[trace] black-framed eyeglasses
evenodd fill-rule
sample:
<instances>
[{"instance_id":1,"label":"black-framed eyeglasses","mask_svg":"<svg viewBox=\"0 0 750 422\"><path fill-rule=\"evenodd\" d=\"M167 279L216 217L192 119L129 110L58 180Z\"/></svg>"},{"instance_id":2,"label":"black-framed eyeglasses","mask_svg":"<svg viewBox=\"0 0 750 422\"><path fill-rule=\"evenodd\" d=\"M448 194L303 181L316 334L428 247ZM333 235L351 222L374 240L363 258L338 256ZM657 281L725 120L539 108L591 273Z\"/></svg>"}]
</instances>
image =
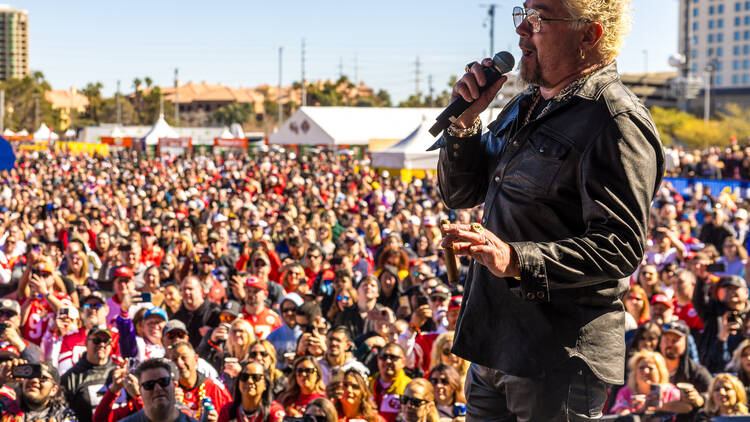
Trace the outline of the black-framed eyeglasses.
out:
<instances>
[{"instance_id":1,"label":"black-framed eyeglasses","mask_svg":"<svg viewBox=\"0 0 750 422\"><path fill-rule=\"evenodd\" d=\"M537 10L533 9L517 6L513 8L512 13L514 25L517 29L522 24L524 20L527 20L531 28L533 33L537 33L541 31L541 25L543 21L580 22L588 22L588 20L580 18L542 18Z\"/></svg>"},{"instance_id":2,"label":"black-framed eyeglasses","mask_svg":"<svg viewBox=\"0 0 750 422\"><path fill-rule=\"evenodd\" d=\"M94 345L98 345L105 344L109 343L110 339L109 338L101 337L95 337L91 340Z\"/></svg>"},{"instance_id":3,"label":"black-framed eyeglasses","mask_svg":"<svg viewBox=\"0 0 750 422\"><path fill-rule=\"evenodd\" d=\"M157 383L161 388L166 388L171 382L171 377L167 376L169 377L164 377L156 379L143 382L141 385L144 389L149 391L154 389Z\"/></svg>"},{"instance_id":4,"label":"black-framed eyeglasses","mask_svg":"<svg viewBox=\"0 0 750 422\"><path fill-rule=\"evenodd\" d=\"M291 313L295 313L296 315L296 307L288 307L281 310L282 314Z\"/></svg>"},{"instance_id":5,"label":"black-framed eyeglasses","mask_svg":"<svg viewBox=\"0 0 750 422\"><path fill-rule=\"evenodd\" d=\"M295 369L296 374L299 375L308 375L308 376L313 374L317 372L315 368L307 368L299 367Z\"/></svg>"},{"instance_id":6,"label":"black-framed eyeglasses","mask_svg":"<svg viewBox=\"0 0 750 422\"><path fill-rule=\"evenodd\" d=\"M248 356L252 359L262 358L266 358L268 356L268 352L264 351L252 351L248 353Z\"/></svg>"},{"instance_id":7,"label":"black-framed eyeglasses","mask_svg":"<svg viewBox=\"0 0 750 422\"><path fill-rule=\"evenodd\" d=\"M437 385L441 384L444 385L450 385L450 383L447 377L432 377L430 378L429 379L430 383Z\"/></svg>"},{"instance_id":8,"label":"black-framed eyeglasses","mask_svg":"<svg viewBox=\"0 0 750 422\"><path fill-rule=\"evenodd\" d=\"M383 353L378 356L378 358L384 361L388 361L389 360L394 361L394 362L399 360L401 357L401 356L394 354Z\"/></svg>"},{"instance_id":9,"label":"black-framed eyeglasses","mask_svg":"<svg viewBox=\"0 0 750 422\"><path fill-rule=\"evenodd\" d=\"M88 304L83 304L83 309L86 310L92 309L93 310L98 310L104 306L104 304L100 303L90 303L92 304L86 303Z\"/></svg>"},{"instance_id":10,"label":"black-framed eyeglasses","mask_svg":"<svg viewBox=\"0 0 750 422\"><path fill-rule=\"evenodd\" d=\"M402 405L408 405L415 408L419 408L429 402L427 400L410 397L409 397L405 395L401 395L400 397L400 401Z\"/></svg>"},{"instance_id":11,"label":"black-framed eyeglasses","mask_svg":"<svg viewBox=\"0 0 750 422\"><path fill-rule=\"evenodd\" d=\"M252 379L254 383L257 383L264 379L264 375L262 374L253 374L242 372L239 376L240 381L244 382L248 382L248 380Z\"/></svg>"},{"instance_id":12,"label":"black-framed eyeglasses","mask_svg":"<svg viewBox=\"0 0 750 422\"><path fill-rule=\"evenodd\" d=\"M17 315L17 313L13 311L9 310L3 310L5 311L0 311L0 317L11 318Z\"/></svg>"}]
</instances>

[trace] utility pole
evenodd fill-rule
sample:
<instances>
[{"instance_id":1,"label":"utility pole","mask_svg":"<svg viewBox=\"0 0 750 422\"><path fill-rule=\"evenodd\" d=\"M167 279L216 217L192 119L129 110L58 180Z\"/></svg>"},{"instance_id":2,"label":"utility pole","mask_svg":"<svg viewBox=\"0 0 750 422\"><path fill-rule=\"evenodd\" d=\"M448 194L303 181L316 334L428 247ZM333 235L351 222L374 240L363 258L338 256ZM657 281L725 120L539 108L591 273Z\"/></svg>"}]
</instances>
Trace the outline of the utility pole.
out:
<instances>
[{"instance_id":1,"label":"utility pole","mask_svg":"<svg viewBox=\"0 0 750 422\"><path fill-rule=\"evenodd\" d=\"M116 104L116 110L117 124L120 125L122 124L121 111L122 113L121 104L120 84L120 80L117 80Z\"/></svg>"},{"instance_id":2,"label":"utility pole","mask_svg":"<svg viewBox=\"0 0 750 422\"><path fill-rule=\"evenodd\" d=\"M301 42L301 106L306 106L306 91L305 68L305 39L303 38Z\"/></svg>"},{"instance_id":3,"label":"utility pole","mask_svg":"<svg viewBox=\"0 0 750 422\"><path fill-rule=\"evenodd\" d=\"M178 68L175 68L174 75L174 106L175 110L174 123L175 127L179 126L179 96L178 89L179 85L178 72Z\"/></svg>"},{"instance_id":4,"label":"utility pole","mask_svg":"<svg viewBox=\"0 0 750 422\"><path fill-rule=\"evenodd\" d=\"M34 94L35 107L34 128L34 132L39 126L39 95L37 92L36 94Z\"/></svg>"},{"instance_id":5,"label":"utility pole","mask_svg":"<svg viewBox=\"0 0 750 422\"><path fill-rule=\"evenodd\" d=\"M420 77L420 63L419 56L416 57L415 66L415 94L418 98L420 95L420 89L419 85Z\"/></svg>"},{"instance_id":6,"label":"utility pole","mask_svg":"<svg viewBox=\"0 0 750 422\"><path fill-rule=\"evenodd\" d=\"M278 97L278 124L280 128L283 116L282 101L282 61L283 47L279 47L278 54Z\"/></svg>"},{"instance_id":7,"label":"utility pole","mask_svg":"<svg viewBox=\"0 0 750 422\"><path fill-rule=\"evenodd\" d=\"M429 99L430 107L434 107L434 99L433 94L434 94L432 73L428 75L428 79Z\"/></svg>"},{"instance_id":8,"label":"utility pole","mask_svg":"<svg viewBox=\"0 0 750 422\"><path fill-rule=\"evenodd\" d=\"M487 15L487 19L484 25L486 26L489 22L489 52L488 57L492 57L495 51L494 48L494 33L495 9L500 5L492 3L493 4L480 4L480 7L488 7Z\"/></svg>"},{"instance_id":9,"label":"utility pole","mask_svg":"<svg viewBox=\"0 0 750 422\"><path fill-rule=\"evenodd\" d=\"M344 58L340 57L339 68L339 78L340 80L343 76L343 59Z\"/></svg>"},{"instance_id":10,"label":"utility pole","mask_svg":"<svg viewBox=\"0 0 750 422\"><path fill-rule=\"evenodd\" d=\"M355 86L358 86L359 84L358 71L358 57L357 53L355 53L354 58L354 80Z\"/></svg>"}]
</instances>

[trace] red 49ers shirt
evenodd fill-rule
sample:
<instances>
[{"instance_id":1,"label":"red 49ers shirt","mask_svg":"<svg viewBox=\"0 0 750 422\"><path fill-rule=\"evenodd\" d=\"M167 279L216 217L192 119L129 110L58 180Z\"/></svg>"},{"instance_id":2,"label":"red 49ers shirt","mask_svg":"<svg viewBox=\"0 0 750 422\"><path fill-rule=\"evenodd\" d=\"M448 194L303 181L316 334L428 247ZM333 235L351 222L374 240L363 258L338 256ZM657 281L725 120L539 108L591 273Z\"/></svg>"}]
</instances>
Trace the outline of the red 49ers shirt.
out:
<instances>
[{"instance_id":1,"label":"red 49ers shirt","mask_svg":"<svg viewBox=\"0 0 750 422\"><path fill-rule=\"evenodd\" d=\"M28 311L28 315L21 329L22 336L30 342L39 346L50 322L54 320L55 314L46 299L36 297L32 299L24 298L18 303L23 306L30 301ZM52 292L56 299L69 303L72 307L72 301L67 294L57 291Z\"/></svg>"}]
</instances>

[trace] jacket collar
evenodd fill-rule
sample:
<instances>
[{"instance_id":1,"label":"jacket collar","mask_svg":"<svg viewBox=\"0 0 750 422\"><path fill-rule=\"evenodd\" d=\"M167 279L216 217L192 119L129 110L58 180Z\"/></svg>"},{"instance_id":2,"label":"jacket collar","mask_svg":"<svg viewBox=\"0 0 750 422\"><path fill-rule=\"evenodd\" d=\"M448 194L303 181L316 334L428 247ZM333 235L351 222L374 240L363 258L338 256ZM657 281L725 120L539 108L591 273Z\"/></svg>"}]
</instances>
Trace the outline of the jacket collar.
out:
<instances>
[{"instance_id":1,"label":"jacket collar","mask_svg":"<svg viewBox=\"0 0 750 422\"><path fill-rule=\"evenodd\" d=\"M593 75L589 78L588 78L575 95L584 99L593 100L599 97L606 87L612 83L620 79L619 73L618 73L616 61L613 62L595 71Z\"/></svg>"}]
</instances>

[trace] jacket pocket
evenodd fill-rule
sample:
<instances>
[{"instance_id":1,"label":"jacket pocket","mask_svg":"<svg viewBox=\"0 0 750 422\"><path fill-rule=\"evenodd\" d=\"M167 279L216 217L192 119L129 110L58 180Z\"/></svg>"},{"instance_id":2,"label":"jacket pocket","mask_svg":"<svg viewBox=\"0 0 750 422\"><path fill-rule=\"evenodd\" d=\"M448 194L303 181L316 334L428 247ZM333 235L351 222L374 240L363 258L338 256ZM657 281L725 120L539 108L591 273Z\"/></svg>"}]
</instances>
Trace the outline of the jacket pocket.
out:
<instances>
[{"instance_id":1,"label":"jacket pocket","mask_svg":"<svg viewBox=\"0 0 750 422\"><path fill-rule=\"evenodd\" d=\"M520 152L512 160L504 180L512 186L535 195L546 195L549 191L555 180L571 149L571 145L565 141L553 136L549 131L539 131L526 140Z\"/></svg>"}]
</instances>

